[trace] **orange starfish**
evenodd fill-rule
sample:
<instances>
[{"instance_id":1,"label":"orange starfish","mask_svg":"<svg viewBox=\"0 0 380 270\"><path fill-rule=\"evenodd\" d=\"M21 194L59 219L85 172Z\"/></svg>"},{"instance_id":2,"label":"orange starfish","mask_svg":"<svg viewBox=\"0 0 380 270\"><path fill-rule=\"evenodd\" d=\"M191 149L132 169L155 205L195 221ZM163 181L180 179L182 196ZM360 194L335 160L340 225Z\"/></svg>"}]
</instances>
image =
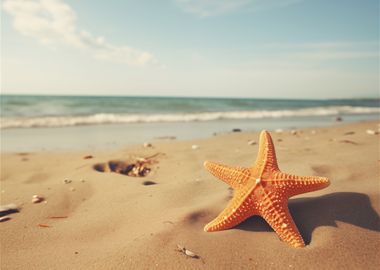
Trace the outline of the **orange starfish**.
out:
<instances>
[{"instance_id":1,"label":"orange starfish","mask_svg":"<svg viewBox=\"0 0 380 270\"><path fill-rule=\"evenodd\" d=\"M250 217L256 215L262 216L274 230L280 238L280 239L294 247L304 247L305 244L288 210L288 198L300 194L321 189L326 187L330 184L328 178L313 176L297 176L281 172L278 167L277 162L274 145L270 133L264 130L260 135L260 140L258 156L254 166L250 168L238 167L231 167L207 161L203 164L213 175L227 183L235 190L233 198L226 207L215 219L205 226L204 230L208 232L230 229Z\"/></svg>"}]
</instances>

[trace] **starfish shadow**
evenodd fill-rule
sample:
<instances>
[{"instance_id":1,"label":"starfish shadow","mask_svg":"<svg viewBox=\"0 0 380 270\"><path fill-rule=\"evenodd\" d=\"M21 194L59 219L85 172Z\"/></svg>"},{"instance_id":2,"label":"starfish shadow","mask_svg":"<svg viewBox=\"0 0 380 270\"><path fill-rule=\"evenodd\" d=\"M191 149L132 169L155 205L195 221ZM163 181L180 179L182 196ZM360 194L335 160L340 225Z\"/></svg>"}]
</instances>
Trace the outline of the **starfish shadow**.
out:
<instances>
[{"instance_id":1,"label":"starfish shadow","mask_svg":"<svg viewBox=\"0 0 380 270\"><path fill-rule=\"evenodd\" d=\"M364 228L370 230L380 232L380 218L376 211L372 207L369 197L363 193L345 192L338 192L318 197L302 198L293 199L289 200L289 209L296 224L306 244L310 243L313 230L320 226L330 226L337 227L336 221L340 221ZM273 231L261 217L255 216L248 219L236 227L237 229L253 231Z\"/></svg>"}]
</instances>

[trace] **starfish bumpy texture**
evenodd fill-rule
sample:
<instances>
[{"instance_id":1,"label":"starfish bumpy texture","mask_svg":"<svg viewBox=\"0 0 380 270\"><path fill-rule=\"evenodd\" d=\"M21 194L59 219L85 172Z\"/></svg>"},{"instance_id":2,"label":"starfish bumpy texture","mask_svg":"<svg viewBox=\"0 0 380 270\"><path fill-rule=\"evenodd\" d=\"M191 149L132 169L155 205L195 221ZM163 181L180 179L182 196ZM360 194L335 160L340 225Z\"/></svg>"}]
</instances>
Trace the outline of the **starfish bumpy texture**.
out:
<instances>
[{"instance_id":1,"label":"starfish bumpy texture","mask_svg":"<svg viewBox=\"0 0 380 270\"><path fill-rule=\"evenodd\" d=\"M204 230L208 232L230 229L250 217L256 215L263 217L266 221L274 230L281 240L289 244L294 247L304 247L305 244L292 218L288 209L288 198L296 195L321 189L327 187L330 183L327 177L309 176L297 176L281 172L278 167L277 162L274 145L270 133L264 130L260 135L259 152L254 166L249 168L227 166L208 161L203 164L214 176L222 180L231 186L234 190L234 196L225 209L212 221L205 226Z\"/></svg>"}]
</instances>

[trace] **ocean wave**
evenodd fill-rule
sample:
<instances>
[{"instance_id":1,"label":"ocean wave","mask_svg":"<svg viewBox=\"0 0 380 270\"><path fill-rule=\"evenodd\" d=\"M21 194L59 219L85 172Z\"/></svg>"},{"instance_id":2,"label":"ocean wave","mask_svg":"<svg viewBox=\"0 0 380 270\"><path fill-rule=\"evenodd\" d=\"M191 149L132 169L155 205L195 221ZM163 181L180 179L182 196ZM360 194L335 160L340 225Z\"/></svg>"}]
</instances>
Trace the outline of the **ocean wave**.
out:
<instances>
[{"instance_id":1,"label":"ocean wave","mask_svg":"<svg viewBox=\"0 0 380 270\"><path fill-rule=\"evenodd\" d=\"M190 113L176 114L103 114L103 113L85 116L77 116L33 117L28 118L24 117L5 117L0 118L0 129L15 128L46 127L59 127L70 126L91 125L121 123L149 123L172 122L214 121L215 120L243 120L269 118L299 117L318 116L327 116L351 114L369 114L380 113L380 108L376 107L364 107L342 106L333 106L329 107L319 107L288 110L263 110L241 111L211 112Z\"/></svg>"}]
</instances>

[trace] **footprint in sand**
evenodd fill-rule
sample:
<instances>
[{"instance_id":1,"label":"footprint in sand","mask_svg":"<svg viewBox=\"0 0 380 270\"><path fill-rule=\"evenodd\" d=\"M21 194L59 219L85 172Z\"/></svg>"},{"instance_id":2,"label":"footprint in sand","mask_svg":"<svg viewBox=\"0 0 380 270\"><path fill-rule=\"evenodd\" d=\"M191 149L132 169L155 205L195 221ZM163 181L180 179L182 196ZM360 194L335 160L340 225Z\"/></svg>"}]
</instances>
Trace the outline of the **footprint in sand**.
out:
<instances>
[{"instance_id":1,"label":"footprint in sand","mask_svg":"<svg viewBox=\"0 0 380 270\"><path fill-rule=\"evenodd\" d=\"M98 163L93 166L93 169L99 172L113 172L128 176L137 177L144 177L148 175L151 171L152 169L148 166L152 163L150 161L146 161L136 160L135 162L131 162L118 160L112 160L105 163ZM147 185L153 185L157 183L150 181L146 181L142 184Z\"/></svg>"}]
</instances>

